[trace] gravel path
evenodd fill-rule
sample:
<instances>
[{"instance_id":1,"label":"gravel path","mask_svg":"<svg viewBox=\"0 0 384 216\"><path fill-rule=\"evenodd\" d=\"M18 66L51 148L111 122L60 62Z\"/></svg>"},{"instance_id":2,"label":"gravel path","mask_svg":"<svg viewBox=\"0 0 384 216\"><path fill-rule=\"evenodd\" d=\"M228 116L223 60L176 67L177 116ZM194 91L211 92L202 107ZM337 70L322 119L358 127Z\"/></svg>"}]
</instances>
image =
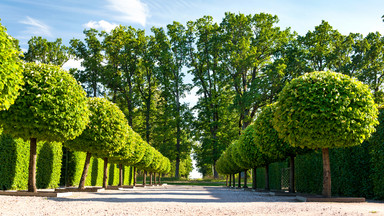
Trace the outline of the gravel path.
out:
<instances>
[{"instance_id":1,"label":"gravel path","mask_svg":"<svg viewBox=\"0 0 384 216\"><path fill-rule=\"evenodd\" d=\"M344 203L306 203L298 202L292 197L275 197L262 193L208 186L169 186L131 189L122 191L112 190L96 193L74 193L72 197L60 198L22 197L0 196L0 215L141 215L180 215L184 216L191 215L283 215L374 215L384 215L384 203L373 202L352 204Z\"/></svg>"}]
</instances>

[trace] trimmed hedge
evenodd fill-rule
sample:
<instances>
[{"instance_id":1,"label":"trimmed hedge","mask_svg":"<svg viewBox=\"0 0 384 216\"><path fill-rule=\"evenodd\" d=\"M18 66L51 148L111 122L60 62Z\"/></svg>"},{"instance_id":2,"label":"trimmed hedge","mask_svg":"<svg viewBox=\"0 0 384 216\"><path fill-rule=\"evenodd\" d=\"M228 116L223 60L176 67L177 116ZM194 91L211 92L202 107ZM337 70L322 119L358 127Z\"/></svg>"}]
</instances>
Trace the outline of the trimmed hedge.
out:
<instances>
[{"instance_id":1,"label":"trimmed hedge","mask_svg":"<svg viewBox=\"0 0 384 216\"><path fill-rule=\"evenodd\" d=\"M8 135L0 134L0 189L5 190L22 190L27 189L28 185L29 146L29 142L25 142L21 139L15 139ZM62 151L62 146L60 143L38 142L37 145L37 163L36 184L37 188L53 188L58 187L60 178Z\"/></svg>"},{"instance_id":2,"label":"trimmed hedge","mask_svg":"<svg viewBox=\"0 0 384 216\"><path fill-rule=\"evenodd\" d=\"M281 188L281 177L282 173L281 169L284 168L288 167L288 163L286 162L276 162L269 165L269 183L270 189L275 190L280 190ZM257 184L257 188L265 188L265 168L263 167L259 168L257 168L257 178L256 180Z\"/></svg>"},{"instance_id":3,"label":"trimmed hedge","mask_svg":"<svg viewBox=\"0 0 384 216\"><path fill-rule=\"evenodd\" d=\"M78 186L82 173L85 161L86 154L85 152L71 151L66 149L68 148L63 147L62 171L63 175L61 177L60 181L60 185L74 186ZM88 171L88 176L85 183L86 186L102 186L104 161L99 158L92 157L90 163ZM118 164L112 164L108 163L108 185L118 185L119 181L119 169ZM125 185L133 185L133 170L128 166L124 166L123 170L124 174L124 178L123 180ZM64 183L67 182L67 184Z\"/></svg>"}]
</instances>

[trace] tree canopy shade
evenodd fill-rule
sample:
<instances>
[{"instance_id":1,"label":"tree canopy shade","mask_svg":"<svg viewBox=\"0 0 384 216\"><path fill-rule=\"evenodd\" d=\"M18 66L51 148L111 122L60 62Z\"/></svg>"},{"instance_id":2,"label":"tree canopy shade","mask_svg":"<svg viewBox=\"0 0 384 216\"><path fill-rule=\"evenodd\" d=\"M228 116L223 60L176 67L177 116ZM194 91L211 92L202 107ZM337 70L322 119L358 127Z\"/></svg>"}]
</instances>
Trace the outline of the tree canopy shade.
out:
<instances>
[{"instance_id":1,"label":"tree canopy shade","mask_svg":"<svg viewBox=\"0 0 384 216\"><path fill-rule=\"evenodd\" d=\"M3 27L0 22L0 85L0 111L8 109L14 102L19 93L20 86L23 82L22 67L19 57L21 53L19 49L17 40L8 35L4 26Z\"/></svg>"},{"instance_id":2,"label":"tree canopy shade","mask_svg":"<svg viewBox=\"0 0 384 216\"><path fill-rule=\"evenodd\" d=\"M64 144L71 149L77 151L82 151L87 152L87 156L83 173L79 186L82 190L84 187L85 180L91 154L95 154L99 157L108 157L113 155L113 153L119 151L123 146L128 136L128 125L124 115L120 109L114 104L103 98L88 98L89 108L91 112L90 117L90 121L86 128L81 135L74 140L70 140Z\"/></svg>"},{"instance_id":3,"label":"tree canopy shade","mask_svg":"<svg viewBox=\"0 0 384 216\"><path fill-rule=\"evenodd\" d=\"M378 114L378 110L368 86L346 75L333 72L312 72L295 79L284 87L278 98L276 111L274 117L274 125L280 137L293 146L300 147L307 147L312 149L319 148L323 148L323 196L331 196L331 184L328 148L343 147L359 145L375 131L375 127L378 123L377 118Z\"/></svg>"},{"instance_id":4,"label":"tree canopy shade","mask_svg":"<svg viewBox=\"0 0 384 216\"><path fill-rule=\"evenodd\" d=\"M62 142L69 139L73 139L82 132L89 121L89 110L86 101L85 92L73 77L65 71L56 66L42 64L26 63L24 67L25 82L20 91L20 96L16 100L9 110L0 112L0 123L4 130L4 133L10 134L14 137L19 137L25 140L30 140L30 158L29 173L28 192L36 192L35 178L36 168L36 141L55 141Z\"/></svg>"}]
</instances>

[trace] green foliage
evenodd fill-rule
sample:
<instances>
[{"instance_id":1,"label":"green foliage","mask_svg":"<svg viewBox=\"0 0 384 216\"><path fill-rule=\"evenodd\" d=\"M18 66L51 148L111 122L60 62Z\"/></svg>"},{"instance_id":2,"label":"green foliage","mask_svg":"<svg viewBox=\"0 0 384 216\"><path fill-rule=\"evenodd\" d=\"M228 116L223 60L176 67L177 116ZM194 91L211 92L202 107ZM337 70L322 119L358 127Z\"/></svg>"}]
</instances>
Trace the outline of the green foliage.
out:
<instances>
[{"instance_id":1,"label":"green foliage","mask_svg":"<svg viewBox=\"0 0 384 216\"><path fill-rule=\"evenodd\" d=\"M68 48L62 44L62 39L60 38L56 39L54 42L50 42L43 38L39 36L40 37L33 36L28 42L28 51L24 53L24 60L28 62L32 62L57 65L61 67L68 61L69 57L67 53L68 52Z\"/></svg>"},{"instance_id":2,"label":"green foliage","mask_svg":"<svg viewBox=\"0 0 384 216\"><path fill-rule=\"evenodd\" d=\"M128 125L122 112L116 105L102 98L88 98L88 103L91 114L90 115L90 122L81 135L74 140L70 140L64 144L72 150L88 152L96 154L100 157L108 157L121 148L128 137Z\"/></svg>"},{"instance_id":3,"label":"green foliage","mask_svg":"<svg viewBox=\"0 0 384 216\"><path fill-rule=\"evenodd\" d=\"M29 148L29 144L21 139L14 139L8 135L0 134L0 159L1 163L0 170L0 190L22 190L27 189L28 180ZM37 142L37 165L36 184L38 188L56 188L59 184L61 170L61 158L62 156L61 143Z\"/></svg>"},{"instance_id":4,"label":"green foliage","mask_svg":"<svg viewBox=\"0 0 384 216\"><path fill-rule=\"evenodd\" d=\"M256 141L256 137L257 130L256 125L252 124L251 124L243 131L239 139L239 151L242 158L243 163L243 167L245 167L249 169L252 168L262 166L266 163L265 159L262 154L260 150L260 147Z\"/></svg>"},{"instance_id":5,"label":"green foliage","mask_svg":"<svg viewBox=\"0 0 384 216\"><path fill-rule=\"evenodd\" d=\"M271 163L269 166L269 183L270 189L275 190L281 190L281 179L282 171L281 173L282 168L286 168L287 164L287 162L283 161L285 162L279 162ZM256 177L257 184L257 188L265 188L265 167L259 167L261 168L257 168L257 179Z\"/></svg>"},{"instance_id":6,"label":"green foliage","mask_svg":"<svg viewBox=\"0 0 384 216\"><path fill-rule=\"evenodd\" d=\"M28 63L24 67L25 85L23 85L19 96L16 100L14 105L7 111L0 111L0 123L3 127L4 133L8 133L15 137L19 137L25 140L36 137L38 141L64 141L68 139L72 139L81 134L89 120L89 111L86 102L85 92L73 77L63 70L56 66L42 64Z\"/></svg>"},{"instance_id":7,"label":"green foliage","mask_svg":"<svg viewBox=\"0 0 384 216\"><path fill-rule=\"evenodd\" d=\"M275 129L279 132L279 136L292 145L297 147L320 148L328 148L352 146L361 144L366 139L374 132L374 128L379 122L376 120L378 112L370 91L366 85L343 74L332 72L315 72L308 73L294 80L285 86L278 99L274 122Z\"/></svg>"},{"instance_id":8,"label":"green foliage","mask_svg":"<svg viewBox=\"0 0 384 216\"><path fill-rule=\"evenodd\" d=\"M372 137L369 141L370 146L370 150L372 169L370 175L373 182L373 189L374 197L378 198L379 199L384 199L384 180L383 182L384 176L384 159L383 161L384 155L384 146L383 142L384 138L384 109L382 106L380 109L379 119L378 117L380 123L376 129L376 131L372 136Z\"/></svg>"},{"instance_id":9,"label":"green foliage","mask_svg":"<svg viewBox=\"0 0 384 216\"><path fill-rule=\"evenodd\" d=\"M0 79L0 110L7 110L14 102L16 98L19 94L19 89L23 83L22 66L19 57L21 53L19 49L17 40L8 35L4 26L0 24Z\"/></svg>"},{"instance_id":10,"label":"green foliage","mask_svg":"<svg viewBox=\"0 0 384 216\"><path fill-rule=\"evenodd\" d=\"M66 162L65 155L64 153L63 157L62 174L60 182L61 185L75 186L79 183L84 165L86 154L85 152L68 151L68 162ZM103 176L104 162L101 158L92 157L90 163L88 171L88 176L85 183L86 186L101 186L103 182ZM109 163L107 171L109 175L108 178L108 183L111 185L117 185L119 180L119 173L118 164ZM124 176L123 180L125 185L132 185L133 181L132 180L133 176L129 166L124 166ZM67 173L67 177L65 177L65 173ZM65 179L68 181L65 183Z\"/></svg>"}]
</instances>

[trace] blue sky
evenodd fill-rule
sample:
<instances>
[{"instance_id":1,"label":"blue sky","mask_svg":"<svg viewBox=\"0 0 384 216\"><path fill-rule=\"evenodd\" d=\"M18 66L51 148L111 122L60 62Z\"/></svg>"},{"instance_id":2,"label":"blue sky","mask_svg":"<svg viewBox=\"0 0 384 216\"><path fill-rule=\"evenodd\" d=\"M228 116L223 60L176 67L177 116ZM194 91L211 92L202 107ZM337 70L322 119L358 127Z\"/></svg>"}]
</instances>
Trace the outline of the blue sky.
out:
<instances>
[{"instance_id":1,"label":"blue sky","mask_svg":"<svg viewBox=\"0 0 384 216\"><path fill-rule=\"evenodd\" d=\"M149 31L152 26L165 26L173 21L178 21L182 23L199 18L205 15L213 16L216 22L220 22L225 12L229 11L237 13L251 14L265 12L277 15L280 19L279 26L284 27L290 27L300 34L304 34L325 20L342 33L357 32L365 34L369 32L379 31L384 35L384 24L380 18L384 13L384 0L342 0L324 0L320 1L302 0L289 1L277 0L195 0L173 0L169 1L155 0L0 0L0 13L1 23L8 28L8 33L19 40L22 48L27 48L26 43L32 36L42 36L50 40L60 37L66 44L72 38L83 38L83 29L90 27L109 30L118 24L129 25Z\"/></svg>"},{"instance_id":2,"label":"blue sky","mask_svg":"<svg viewBox=\"0 0 384 216\"><path fill-rule=\"evenodd\" d=\"M27 41L33 36L42 36L51 41L62 37L64 44L68 44L69 40L73 38L83 38L83 30L90 27L108 31L118 24L144 29L149 32L151 26L163 27L174 21L185 23L190 20L195 20L205 15L211 15L216 22L220 22L225 12L252 14L264 12L276 15L281 19L278 25L283 28L290 27L303 36L308 30L312 30L324 20L328 21L332 26L343 34L352 32L365 34L377 31L384 35L384 24L381 18L384 13L384 0L316 0L233 0L172 0L168 1L160 0L0 0L0 15L1 23L8 29L8 33L20 41L20 47L27 50ZM192 105L196 103L197 97L194 89L184 100ZM67 68L80 66L79 62L71 60L66 64ZM192 176L198 176L197 171L193 170Z\"/></svg>"}]
</instances>

